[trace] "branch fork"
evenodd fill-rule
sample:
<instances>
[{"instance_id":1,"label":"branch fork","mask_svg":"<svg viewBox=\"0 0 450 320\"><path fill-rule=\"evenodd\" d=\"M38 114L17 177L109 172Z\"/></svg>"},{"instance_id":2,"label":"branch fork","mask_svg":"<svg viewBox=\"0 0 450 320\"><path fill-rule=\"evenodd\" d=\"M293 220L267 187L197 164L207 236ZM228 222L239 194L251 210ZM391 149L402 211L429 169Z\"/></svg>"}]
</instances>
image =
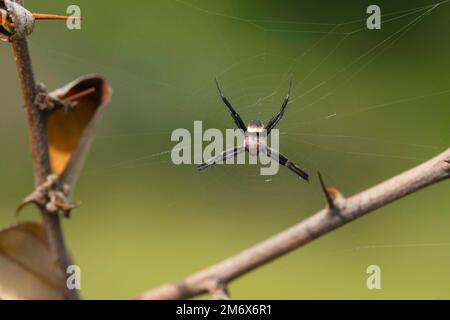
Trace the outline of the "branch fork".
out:
<instances>
[{"instance_id":1,"label":"branch fork","mask_svg":"<svg viewBox=\"0 0 450 320\"><path fill-rule=\"evenodd\" d=\"M210 300L231 300L229 292L226 283L224 283L217 279L210 279L205 281L205 287L210 294L211 296Z\"/></svg>"},{"instance_id":2,"label":"branch fork","mask_svg":"<svg viewBox=\"0 0 450 320\"><path fill-rule=\"evenodd\" d=\"M223 286L212 292L211 293L211 300L226 301L231 300L229 293L229 292L225 286Z\"/></svg>"},{"instance_id":3,"label":"branch fork","mask_svg":"<svg viewBox=\"0 0 450 320\"><path fill-rule=\"evenodd\" d=\"M63 108L64 111L67 112L76 107L79 103L79 99L80 99L96 92L96 88L90 88L82 91L69 97L62 99L57 96L53 93L48 92L44 83L38 83L36 89L37 92L35 100L35 105L38 106L41 111L51 111L57 108Z\"/></svg>"},{"instance_id":4,"label":"branch fork","mask_svg":"<svg viewBox=\"0 0 450 320\"><path fill-rule=\"evenodd\" d=\"M79 207L80 203L72 204L69 199L71 191L70 185L60 183L58 176L52 174L47 177L46 181L37 187L33 193L26 197L18 208L17 213L23 210L23 208L30 204L34 204L41 208L45 208L46 211L53 214L60 214L69 219L72 210Z\"/></svg>"},{"instance_id":5,"label":"branch fork","mask_svg":"<svg viewBox=\"0 0 450 320\"><path fill-rule=\"evenodd\" d=\"M1 15L0 32L0 39L5 41L12 42L12 41L25 38L32 33L34 28L35 20L31 12L30 12L21 5L13 1L9 0L0 0L0 11Z\"/></svg>"},{"instance_id":6,"label":"branch fork","mask_svg":"<svg viewBox=\"0 0 450 320\"><path fill-rule=\"evenodd\" d=\"M36 106L38 106L41 111L50 111L56 108L60 107L64 108L67 112L69 109L73 108L77 105L77 101L65 101L53 96L47 92L46 87L43 83L38 83L37 88L37 94L34 102Z\"/></svg>"},{"instance_id":7,"label":"branch fork","mask_svg":"<svg viewBox=\"0 0 450 320\"><path fill-rule=\"evenodd\" d=\"M60 15L48 14L32 13L22 6L23 1L15 0L0 0L0 40L11 42L20 39L24 39L30 35L33 32L36 20L81 20L81 17L62 16Z\"/></svg>"}]
</instances>

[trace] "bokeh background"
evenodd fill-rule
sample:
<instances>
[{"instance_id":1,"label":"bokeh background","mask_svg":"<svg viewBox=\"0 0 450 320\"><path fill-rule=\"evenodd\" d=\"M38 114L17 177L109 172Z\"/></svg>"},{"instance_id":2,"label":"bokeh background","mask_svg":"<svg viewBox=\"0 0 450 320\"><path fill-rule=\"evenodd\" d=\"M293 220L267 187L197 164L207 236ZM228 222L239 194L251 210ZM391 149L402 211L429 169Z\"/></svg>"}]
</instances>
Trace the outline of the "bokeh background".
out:
<instances>
[{"instance_id":1,"label":"bokeh background","mask_svg":"<svg viewBox=\"0 0 450 320\"><path fill-rule=\"evenodd\" d=\"M431 1L377 1L383 15L382 30L370 31L365 28L367 1L244 1L170 0L136 1L78 0L84 18L81 31L68 31L61 22L39 22L30 41L37 77L53 90L83 74L100 73L109 79L114 89L114 95L74 195L83 205L64 226L68 244L76 262L82 269L82 296L94 299L128 299L145 290L182 277L238 252L302 220L325 205L315 174L319 169L328 182L350 195L420 163L449 147L450 47L450 3L443 3L424 16ZM450 298L450 210L449 183L441 183L371 214L235 281L230 287L233 299L313 299ZM285 168L269 179L260 175L257 166L219 166L199 175L193 166L175 166L170 162L171 132L177 128L193 129L193 120L203 120L204 128L232 128L234 123L219 99L213 80L218 77L227 95L246 121L254 118L269 119L280 107L291 77L294 81L293 100L284 119L279 126L281 151L312 174L312 182L306 185ZM0 86L2 115L0 119L0 225L5 226L21 220L37 220L40 216L30 207L18 218L14 216L15 207L33 188L27 129L12 52L7 43L0 44L1 71ZM26 6L34 12L63 13L73 1L28 1ZM366 287L366 268L374 263L382 268L382 290L369 291Z\"/></svg>"}]
</instances>

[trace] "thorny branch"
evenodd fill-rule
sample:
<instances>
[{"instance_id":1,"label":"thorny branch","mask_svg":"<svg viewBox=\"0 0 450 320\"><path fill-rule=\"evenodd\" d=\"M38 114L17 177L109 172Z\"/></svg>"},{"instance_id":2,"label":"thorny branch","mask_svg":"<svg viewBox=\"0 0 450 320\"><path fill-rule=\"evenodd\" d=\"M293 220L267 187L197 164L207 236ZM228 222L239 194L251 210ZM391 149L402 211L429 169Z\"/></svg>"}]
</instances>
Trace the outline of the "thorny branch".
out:
<instances>
[{"instance_id":1,"label":"thorny branch","mask_svg":"<svg viewBox=\"0 0 450 320\"><path fill-rule=\"evenodd\" d=\"M281 256L307 244L320 237L368 213L421 189L446 179L450 178L450 147L445 152L414 168L355 195L349 198L344 198L336 189L327 187L321 178L322 186L325 193L328 206L304 221L234 256L176 282L164 285L159 288L143 293L138 299L148 300L153 299L187 299L208 292L214 295L218 292L224 292L227 285L233 280L259 267L272 261Z\"/></svg>"},{"instance_id":2,"label":"thorny branch","mask_svg":"<svg viewBox=\"0 0 450 320\"><path fill-rule=\"evenodd\" d=\"M35 78L30 54L26 38L12 40L12 45L25 103L25 108L28 118L31 143L31 148L35 178L35 184L37 188L46 181L47 177L52 174L50 164L48 150L46 113L41 111L39 107L35 104L38 91L38 86ZM64 275L68 266L72 264L65 243L59 216L51 213L44 207L40 205L40 209L43 219L43 223L45 227L51 251L58 266L62 268ZM77 290L67 290L67 297L74 300L79 299ZM15 0L18 4L23 5L23 0Z\"/></svg>"}]
</instances>

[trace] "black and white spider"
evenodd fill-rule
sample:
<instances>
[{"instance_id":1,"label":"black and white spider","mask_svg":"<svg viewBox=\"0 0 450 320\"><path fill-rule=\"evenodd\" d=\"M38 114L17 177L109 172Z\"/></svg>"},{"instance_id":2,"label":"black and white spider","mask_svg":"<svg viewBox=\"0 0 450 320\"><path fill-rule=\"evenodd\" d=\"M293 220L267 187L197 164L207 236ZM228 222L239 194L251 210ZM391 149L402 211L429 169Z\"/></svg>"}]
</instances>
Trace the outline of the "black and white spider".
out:
<instances>
[{"instance_id":1,"label":"black and white spider","mask_svg":"<svg viewBox=\"0 0 450 320\"><path fill-rule=\"evenodd\" d=\"M284 101L280 110L269 122L265 128L263 124L260 120L252 120L247 127L240 116L234 109L228 99L224 95L216 78L217 87L224 103L229 110L237 127L243 131L245 136L244 144L238 147L232 148L225 151L219 155L201 164L197 167L200 172L218 163L223 163L228 159L230 159L244 152L248 152L253 155L257 155L261 152L265 152L267 156L278 162L292 171L304 180L309 181L309 175L283 155L271 148L267 147L267 137L281 120L289 103L290 93L292 85L290 87L289 92Z\"/></svg>"}]
</instances>

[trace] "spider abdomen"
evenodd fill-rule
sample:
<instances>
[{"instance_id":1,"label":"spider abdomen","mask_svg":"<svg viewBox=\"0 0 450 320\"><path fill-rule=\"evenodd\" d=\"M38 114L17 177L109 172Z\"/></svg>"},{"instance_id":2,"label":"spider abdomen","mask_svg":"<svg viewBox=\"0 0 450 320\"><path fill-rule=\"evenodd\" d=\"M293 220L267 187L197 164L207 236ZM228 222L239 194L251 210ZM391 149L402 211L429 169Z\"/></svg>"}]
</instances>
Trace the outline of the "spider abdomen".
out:
<instances>
[{"instance_id":1,"label":"spider abdomen","mask_svg":"<svg viewBox=\"0 0 450 320\"><path fill-rule=\"evenodd\" d=\"M257 132L251 133L247 132L245 138L245 147L248 152L252 155L255 156L259 154L259 152L264 152L267 148L267 141L266 136L262 133L255 133Z\"/></svg>"}]
</instances>

